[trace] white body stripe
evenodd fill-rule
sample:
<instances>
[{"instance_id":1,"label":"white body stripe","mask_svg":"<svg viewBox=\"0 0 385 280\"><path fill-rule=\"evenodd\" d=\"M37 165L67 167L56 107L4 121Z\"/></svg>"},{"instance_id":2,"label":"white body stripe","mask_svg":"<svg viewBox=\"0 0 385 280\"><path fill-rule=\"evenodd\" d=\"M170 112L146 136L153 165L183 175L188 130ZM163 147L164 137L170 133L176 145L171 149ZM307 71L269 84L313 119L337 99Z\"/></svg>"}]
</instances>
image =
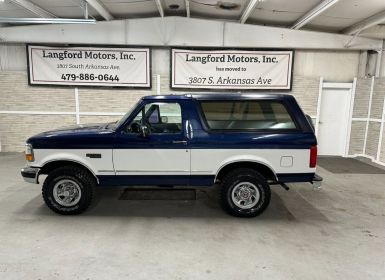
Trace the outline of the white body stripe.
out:
<instances>
[{"instance_id":1,"label":"white body stripe","mask_svg":"<svg viewBox=\"0 0 385 280\"><path fill-rule=\"evenodd\" d=\"M114 164L117 175L190 175L190 153L189 149L115 149L113 152Z\"/></svg>"},{"instance_id":2,"label":"white body stripe","mask_svg":"<svg viewBox=\"0 0 385 280\"><path fill-rule=\"evenodd\" d=\"M63 160L67 160L77 162L87 167L96 175L113 175L115 174L113 166L112 149L34 149L34 153L35 161L28 164L37 167L41 167L49 162ZM101 158L92 158L86 157L86 154L101 154Z\"/></svg>"},{"instance_id":3,"label":"white body stripe","mask_svg":"<svg viewBox=\"0 0 385 280\"><path fill-rule=\"evenodd\" d=\"M261 163L269 167L276 173L308 173L315 172L315 168L309 168L310 149L196 149L198 150L193 149L191 153L191 170L192 174L217 174L221 168L230 163L242 161L248 161ZM281 166L281 157L293 157L292 166Z\"/></svg>"},{"instance_id":4,"label":"white body stripe","mask_svg":"<svg viewBox=\"0 0 385 280\"><path fill-rule=\"evenodd\" d=\"M34 149L35 162L28 164L30 165L40 167L48 162L60 160L68 160L77 162L87 167L96 175L195 175L216 175L222 167L230 163L242 161L249 161L261 163L269 167L276 173L310 173L315 172L315 168L309 168L310 149L191 149L118 149L114 150L108 149ZM86 153L95 154L101 154L101 158L92 158L86 157ZM292 158L292 160L287 161L287 158ZM287 162L293 162L289 166ZM282 157L285 157L284 162Z\"/></svg>"}]
</instances>

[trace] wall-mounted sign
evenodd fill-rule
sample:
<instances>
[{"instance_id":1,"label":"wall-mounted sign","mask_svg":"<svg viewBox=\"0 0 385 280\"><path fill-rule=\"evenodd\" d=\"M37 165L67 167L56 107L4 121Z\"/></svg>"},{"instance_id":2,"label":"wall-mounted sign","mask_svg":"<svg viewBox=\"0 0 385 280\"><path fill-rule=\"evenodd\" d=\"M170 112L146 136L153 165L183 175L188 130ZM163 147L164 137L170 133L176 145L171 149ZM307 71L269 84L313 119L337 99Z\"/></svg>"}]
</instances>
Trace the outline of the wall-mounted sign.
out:
<instances>
[{"instance_id":1,"label":"wall-mounted sign","mask_svg":"<svg viewBox=\"0 0 385 280\"><path fill-rule=\"evenodd\" d=\"M117 48L95 47L57 47L28 45L29 83L32 85L57 85L80 86L136 87L147 88L151 88L150 57L150 48Z\"/></svg>"},{"instance_id":2,"label":"wall-mounted sign","mask_svg":"<svg viewBox=\"0 0 385 280\"><path fill-rule=\"evenodd\" d=\"M171 49L171 63L172 67L171 74L171 88L210 89L227 89L246 90L270 89L291 90L291 81L293 58L293 51L277 51L263 50L259 51L239 50L203 50Z\"/></svg>"}]
</instances>

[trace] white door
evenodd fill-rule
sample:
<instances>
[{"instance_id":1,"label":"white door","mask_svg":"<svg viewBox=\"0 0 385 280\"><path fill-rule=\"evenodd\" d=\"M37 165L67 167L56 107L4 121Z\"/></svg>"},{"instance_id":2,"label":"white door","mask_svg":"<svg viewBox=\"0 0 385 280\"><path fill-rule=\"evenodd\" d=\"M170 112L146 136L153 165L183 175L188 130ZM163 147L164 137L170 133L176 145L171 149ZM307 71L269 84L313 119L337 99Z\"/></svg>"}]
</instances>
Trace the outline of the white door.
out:
<instances>
[{"instance_id":1,"label":"white door","mask_svg":"<svg viewBox=\"0 0 385 280\"><path fill-rule=\"evenodd\" d=\"M319 155L327 155L344 156L347 143L349 118L350 114L350 104L351 100L352 84L348 83L325 83L322 90L320 113L317 140L318 138L318 151Z\"/></svg>"}]
</instances>

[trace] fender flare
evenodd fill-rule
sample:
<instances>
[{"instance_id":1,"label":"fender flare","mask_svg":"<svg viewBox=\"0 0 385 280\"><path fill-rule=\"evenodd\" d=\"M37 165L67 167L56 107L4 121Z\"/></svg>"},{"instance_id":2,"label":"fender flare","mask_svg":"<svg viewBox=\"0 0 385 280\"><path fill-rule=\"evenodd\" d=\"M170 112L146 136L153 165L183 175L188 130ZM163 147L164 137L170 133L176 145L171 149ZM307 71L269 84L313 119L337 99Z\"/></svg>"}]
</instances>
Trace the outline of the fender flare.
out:
<instances>
[{"instance_id":1,"label":"fender flare","mask_svg":"<svg viewBox=\"0 0 385 280\"><path fill-rule=\"evenodd\" d=\"M83 167L91 173L96 180L99 185L99 180L97 176L93 170L88 166L82 162L73 159L63 158L57 158L59 159L55 159L49 160L47 161L42 164L39 171L37 175L38 178L40 174L40 173L43 168L49 164L57 162L64 162L75 163L82 166Z\"/></svg>"},{"instance_id":2,"label":"fender flare","mask_svg":"<svg viewBox=\"0 0 385 280\"><path fill-rule=\"evenodd\" d=\"M216 182L219 174L222 169L231 164L240 163L250 163L262 165L266 167L271 171L274 176L274 177L278 182L278 178L276 173L270 164L266 163L267 162L260 161L253 159L236 159L238 160L233 160L227 161L220 166L217 170L215 174L215 177L214 182Z\"/></svg>"}]
</instances>

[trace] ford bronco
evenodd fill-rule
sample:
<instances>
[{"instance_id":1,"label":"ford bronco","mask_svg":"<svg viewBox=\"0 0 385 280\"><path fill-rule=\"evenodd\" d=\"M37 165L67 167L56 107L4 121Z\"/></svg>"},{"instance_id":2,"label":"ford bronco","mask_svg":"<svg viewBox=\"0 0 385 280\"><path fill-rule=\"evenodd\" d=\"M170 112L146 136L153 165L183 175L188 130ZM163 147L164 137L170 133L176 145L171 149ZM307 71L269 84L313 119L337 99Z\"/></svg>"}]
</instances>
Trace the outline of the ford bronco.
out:
<instances>
[{"instance_id":1,"label":"ford bronco","mask_svg":"<svg viewBox=\"0 0 385 280\"><path fill-rule=\"evenodd\" d=\"M323 178L315 174L317 157L317 142L312 125L291 94L257 94L156 95L143 97L121 120L114 123L93 125L81 125L44 132L28 139L26 146L26 154L27 166L20 171L23 177L27 182L38 183L40 175L47 175L42 186L42 195L48 207L61 215L78 214L87 209L91 202L94 188L98 186L131 186L148 185L167 186L174 185L205 186L220 185L222 202L225 210L234 216L252 217L262 213L270 203L270 185L278 184L288 189L286 182L307 182L319 186Z\"/></svg>"}]
</instances>

